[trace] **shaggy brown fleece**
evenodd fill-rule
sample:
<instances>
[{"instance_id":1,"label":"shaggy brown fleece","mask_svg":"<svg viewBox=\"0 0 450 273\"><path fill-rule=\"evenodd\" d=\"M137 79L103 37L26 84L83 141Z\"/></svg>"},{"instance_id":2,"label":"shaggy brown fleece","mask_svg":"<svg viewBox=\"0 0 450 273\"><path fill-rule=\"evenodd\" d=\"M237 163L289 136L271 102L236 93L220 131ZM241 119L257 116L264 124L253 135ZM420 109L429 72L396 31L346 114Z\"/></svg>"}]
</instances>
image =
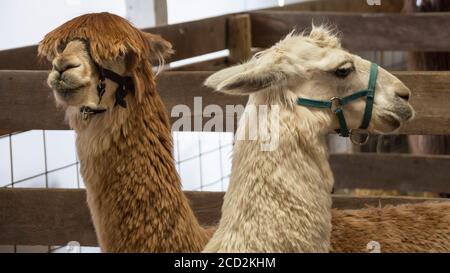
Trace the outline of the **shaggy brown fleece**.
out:
<instances>
[{"instance_id":1,"label":"shaggy brown fleece","mask_svg":"<svg viewBox=\"0 0 450 273\"><path fill-rule=\"evenodd\" d=\"M378 242L381 247L381 252L450 252L450 202L443 202L441 203L433 203L411 204L395 206L388 206L381 208L369 208L357 210L333 210L332 219L332 231L331 242L332 252L368 252L367 245L372 240Z\"/></svg>"}]
</instances>

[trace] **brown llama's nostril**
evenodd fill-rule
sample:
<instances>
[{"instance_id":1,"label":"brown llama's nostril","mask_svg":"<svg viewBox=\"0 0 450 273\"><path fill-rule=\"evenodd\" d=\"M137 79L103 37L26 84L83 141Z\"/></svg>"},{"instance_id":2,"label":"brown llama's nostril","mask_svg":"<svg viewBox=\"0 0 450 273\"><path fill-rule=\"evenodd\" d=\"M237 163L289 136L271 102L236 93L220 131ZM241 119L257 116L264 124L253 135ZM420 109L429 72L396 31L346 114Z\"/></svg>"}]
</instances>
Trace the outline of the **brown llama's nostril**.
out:
<instances>
[{"instance_id":1,"label":"brown llama's nostril","mask_svg":"<svg viewBox=\"0 0 450 273\"><path fill-rule=\"evenodd\" d=\"M81 66L81 64L77 63L70 63L62 61L56 61L54 62L53 63L53 69L60 73L61 75L66 71L71 69L76 68Z\"/></svg>"}]
</instances>

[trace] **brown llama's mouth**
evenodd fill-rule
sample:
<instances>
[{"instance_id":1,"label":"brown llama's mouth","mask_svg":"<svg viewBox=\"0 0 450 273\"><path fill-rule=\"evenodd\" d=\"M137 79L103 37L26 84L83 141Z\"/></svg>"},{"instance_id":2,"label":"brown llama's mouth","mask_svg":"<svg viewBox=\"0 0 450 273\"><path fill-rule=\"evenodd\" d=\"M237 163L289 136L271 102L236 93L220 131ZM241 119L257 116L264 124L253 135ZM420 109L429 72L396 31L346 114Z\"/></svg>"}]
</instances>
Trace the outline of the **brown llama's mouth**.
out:
<instances>
[{"instance_id":1,"label":"brown llama's mouth","mask_svg":"<svg viewBox=\"0 0 450 273\"><path fill-rule=\"evenodd\" d=\"M57 93L59 95L63 98L65 99L69 99L70 98L74 95L81 89L85 86L78 86L80 87L72 88L54 88L54 89Z\"/></svg>"},{"instance_id":2,"label":"brown llama's mouth","mask_svg":"<svg viewBox=\"0 0 450 273\"><path fill-rule=\"evenodd\" d=\"M75 87L68 86L66 83L62 82L58 82L54 84L53 85L54 90L60 93L63 93L76 92L85 87L84 85L80 85Z\"/></svg>"},{"instance_id":3,"label":"brown llama's mouth","mask_svg":"<svg viewBox=\"0 0 450 273\"><path fill-rule=\"evenodd\" d=\"M58 92L64 93L65 92L74 92L86 86L86 84L81 82L80 80L70 79L72 78L67 78L63 79L58 76L55 76L54 73L51 73L48 79L48 83L50 87L54 90Z\"/></svg>"},{"instance_id":4,"label":"brown llama's mouth","mask_svg":"<svg viewBox=\"0 0 450 273\"><path fill-rule=\"evenodd\" d=\"M67 99L71 97L73 94L74 96L74 92L67 90L57 90L58 93L62 98Z\"/></svg>"}]
</instances>

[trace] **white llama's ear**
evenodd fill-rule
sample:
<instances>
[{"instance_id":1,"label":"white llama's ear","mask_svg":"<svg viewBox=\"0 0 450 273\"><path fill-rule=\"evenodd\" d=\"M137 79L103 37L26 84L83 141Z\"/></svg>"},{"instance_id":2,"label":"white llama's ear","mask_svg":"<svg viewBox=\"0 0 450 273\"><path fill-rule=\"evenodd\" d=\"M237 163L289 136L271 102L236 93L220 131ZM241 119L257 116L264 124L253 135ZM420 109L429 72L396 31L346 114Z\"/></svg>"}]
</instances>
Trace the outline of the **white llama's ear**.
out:
<instances>
[{"instance_id":1,"label":"white llama's ear","mask_svg":"<svg viewBox=\"0 0 450 273\"><path fill-rule=\"evenodd\" d=\"M205 81L205 85L216 90L217 91L234 95L248 95L252 93L276 86L283 86L287 81L287 75L284 71L275 69L274 67L265 68L265 67L254 66L251 62L224 69L213 74Z\"/></svg>"}]
</instances>

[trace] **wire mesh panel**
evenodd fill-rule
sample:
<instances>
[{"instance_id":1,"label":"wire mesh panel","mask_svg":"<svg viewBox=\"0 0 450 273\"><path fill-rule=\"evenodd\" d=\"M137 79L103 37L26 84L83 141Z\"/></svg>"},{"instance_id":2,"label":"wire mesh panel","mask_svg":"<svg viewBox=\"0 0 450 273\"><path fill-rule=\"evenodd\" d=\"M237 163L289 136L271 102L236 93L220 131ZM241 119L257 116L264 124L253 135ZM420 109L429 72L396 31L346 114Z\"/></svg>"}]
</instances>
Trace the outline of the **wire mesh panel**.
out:
<instances>
[{"instance_id":1,"label":"wire mesh panel","mask_svg":"<svg viewBox=\"0 0 450 273\"><path fill-rule=\"evenodd\" d=\"M0 186L10 188L24 187L29 188L85 188L79 169L79 162L76 155L75 140L75 133L71 131L56 131L34 130L0 137ZM226 191L231 170L231 154L233 142L233 133L195 132L174 132L174 156L177 170L180 176L184 190L205 191ZM70 246L0 246L0 252L98 252L99 248L83 247L77 248Z\"/></svg>"},{"instance_id":2,"label":"wire mesh panel","mask_svg":"<svg viewBox=\"0 0 450 273\"><path fill-rule=\"evenodd\" d=\"M228 180L231 170L231 154L233 139L233 133L193 132L175 132L174 135L174 153L178 171L180 175L184 190L226 191L228 185Z\"/></svg>"}]
</instances>

